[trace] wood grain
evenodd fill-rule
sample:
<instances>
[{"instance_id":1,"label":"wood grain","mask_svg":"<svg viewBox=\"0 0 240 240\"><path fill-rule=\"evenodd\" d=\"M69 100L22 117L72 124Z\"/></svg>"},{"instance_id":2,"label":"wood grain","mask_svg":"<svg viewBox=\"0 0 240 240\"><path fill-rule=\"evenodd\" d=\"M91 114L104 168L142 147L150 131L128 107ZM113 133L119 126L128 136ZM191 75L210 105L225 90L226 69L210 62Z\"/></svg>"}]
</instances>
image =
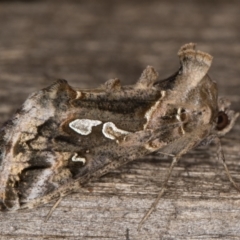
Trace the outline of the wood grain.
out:
<instances>
[{"instance_id":1,"label":"wood grain","mask_svg":"<svg viewBox=\"0 0 240 240\"><path fill-rule=\"evenodd\" d=\"M198 42L198 48L214 56L214 62L210 72L211 77L218 83L220 95L228 97L232 102L233 109L240 112L240 44L240 28L239 1L128 1L92 0L90 1L65 1L0 2L0 123L6 121L31 92L47 86L58 78L66 78L74 87L85 88L96 87L108 79L118 77L125 84L134 83L147 65L153 65L157 70L161 78L165 78L178 68L177 50L183 44L189 42ZM136 231L139 221L158 193L171 160L160 156L153 156L133 162L89 184L84 191L65 197L48 222L43 222L52 204L32 210L21 211L13 213L0 213L0 239L130 239L240 239L240 194L230 184L221 165L216 159L216 149L214 145L209 147L197 149L186 155L175 169L169 184L168 190L153 213L140 232ZM233 130L222 139L226 160L233 177L240 185L240 118Z\"/></svg>"}]
</instances>

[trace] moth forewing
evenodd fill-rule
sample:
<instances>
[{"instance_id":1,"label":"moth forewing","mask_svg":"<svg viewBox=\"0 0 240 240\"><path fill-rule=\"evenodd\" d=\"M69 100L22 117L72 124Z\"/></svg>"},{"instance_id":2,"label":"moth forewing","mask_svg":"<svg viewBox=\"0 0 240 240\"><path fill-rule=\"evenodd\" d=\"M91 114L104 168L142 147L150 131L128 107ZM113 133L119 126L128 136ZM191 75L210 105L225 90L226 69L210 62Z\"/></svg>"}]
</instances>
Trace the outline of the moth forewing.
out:
<instances>
[{"instance_id":1,"label":"moth forewing","mask_svg":"<svg viewBox=\"0 0 240 240\"><path fill-rule=\"evenodd\" d=\"M181 156L195 147L202 144L209 144L212 139L225 134L231 129L238 115L229 109L229 104L223 100L218 101L217 86L207 74L213 58L208 54L196 50L193 43L182 46L178 53L181 65L179 71L167 79L161 81L157 79L159 74L150 65L146 68L135 85L122 86L119 79L110 79L98 89L74 89L64 80L60 80L51 86L33 94L28 98L21 108L1 130L0 138L0 165L0 204L2 210L14 210L34 207L64 196L81 187L91 179L98 178L112 170L124 164L157 151L167 155L174 155L173 160L168 172L161 191L153 205L141 222L141 225L154 209L159 199L163 195L175 164L179 161Z\"/></svg>"}]
</instances>

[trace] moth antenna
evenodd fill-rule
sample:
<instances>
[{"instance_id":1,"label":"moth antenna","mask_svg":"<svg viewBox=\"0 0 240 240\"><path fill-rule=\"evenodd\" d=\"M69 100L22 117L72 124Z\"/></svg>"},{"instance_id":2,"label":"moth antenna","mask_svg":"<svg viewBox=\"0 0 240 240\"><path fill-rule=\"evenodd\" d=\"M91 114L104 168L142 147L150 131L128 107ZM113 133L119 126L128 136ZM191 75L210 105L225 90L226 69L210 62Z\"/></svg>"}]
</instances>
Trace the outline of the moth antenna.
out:
<instances>
[{"instance_id":1,"label":"moth antenna","mask_svg":"<svg viewBox=\"0 0 240 240\"><path fill-rule=\"evenodd\" d=\"M168 182L171 176L173 170L178 161L179 161L180 157L173 157L173 159L170 166L168 170L168 172L162 186L161 190L158 195L154 202L152 204L150 208L145 214L140 222L138 226L138 232L141 228L141 227L155 209L161 198L165 192L165 191L167 187Z\"/></svg>"},{"instance_id":2,"label":"moth antenna","mask_svg":"<svg viewBox=\"0 0 240 240\"><path fill-rule=\"evenodd\" d=\"M58 206L62 200L63 198L64 197L60 194L59 198L56 202L52 207L46 217L44 221L45 222L47 222L52 215L53 212Z\"/></svg>"},{"instance_id":3,"label":"moth antenna","mask_svg":"<svg viewBox=\"0 0 240 240\"><path fill-rule=\"evenodd\" d=\"M219 138L215 138L217 145L217 157L219 161L220 159L222 163L226 172L226 174L230 182L232 183L236 190L238 190L240 193L240 188L236 182L234 181L226 164L224 155L221 143Z\"/></svg>"}]
</instances>

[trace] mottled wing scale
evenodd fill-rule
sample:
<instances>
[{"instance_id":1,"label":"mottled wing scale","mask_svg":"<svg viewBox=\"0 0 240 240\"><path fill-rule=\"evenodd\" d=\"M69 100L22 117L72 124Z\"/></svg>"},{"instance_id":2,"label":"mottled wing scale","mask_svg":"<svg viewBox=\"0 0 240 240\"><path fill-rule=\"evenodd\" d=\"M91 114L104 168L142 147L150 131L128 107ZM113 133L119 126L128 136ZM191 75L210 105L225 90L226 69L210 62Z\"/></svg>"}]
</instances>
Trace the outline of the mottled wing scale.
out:
<instances>
[{"instance_id":1,"label":"mottled wing scale","mask_svg":"<svg viewBox=\"0 0 240 240\"><path fill-rule=\"evenodd\" d=\"M47 88L33 94L28 98L21 109L3 128L1 132L1 189L1 199L6 209L18 209L23 204L37 198L43 197L54 191L58 191L60 187L74 180L79 178L82 183L93 177L95 172L100 169L105 172L104 167L121 157L126 158L130 155L126 153L126 147L132 154L132 160L137 151L134 140L130 138L128 142L134 144L127 146L119 147L119 143L128 135L138 132L144 144L144 139L150 137L150 133L141 132L143 125L147 122L144 118L145 113L157 99L161 98L161 92L144 91L145 89L129 87L121 88L119 84L115 87L117 80L105 83L107 91L103 88L96 91L84 92L73 90L64 79ZM144 150L142 154L148 153ZM137 155L141 156L140 151Z\"/></svg>"}]
</instances>

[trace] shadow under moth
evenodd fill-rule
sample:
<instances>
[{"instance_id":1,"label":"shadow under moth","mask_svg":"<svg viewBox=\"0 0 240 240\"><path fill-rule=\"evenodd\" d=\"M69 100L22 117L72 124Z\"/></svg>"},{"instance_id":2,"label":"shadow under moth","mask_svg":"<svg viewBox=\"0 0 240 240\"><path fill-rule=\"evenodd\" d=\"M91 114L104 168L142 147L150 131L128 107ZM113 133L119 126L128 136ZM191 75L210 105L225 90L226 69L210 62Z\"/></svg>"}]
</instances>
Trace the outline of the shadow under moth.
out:
<instances>
[{"instance_id":1,"label":"shadow under moth","mask_svg":"<svg viewBox=\"0 0 240 240\"><path fill-rule=\"evenodd\" d=\"M172 162L167 173L160 192L150 209L143 218L140 225L144 222L155 208L166 188L168 180L175 165L183 154L200 145L206 145L215 140L218 147L217 156L223 163L228 177L235 187L239 189L231 176L225 163L224 157L219 138L227 133L232 127L239 114L229 109L230 102L218 97L217 85L207 74L212 62L212 58L209 54L195 50L195 45L191 43L181 47L178 53L180 60L180 68L176 73L164 80L158 80L158 73L148 65L135 85L122 86L119 79L111 79L97 89L85 90L75 90L64 80L60 80L48 87L30 95L21 108L16 113L2 128L0 134L0 210L15 210L35 207L60 198L82 187L89 181L100 177L126 163L156 152L172 156Z\"/></svg>"}]
</instances>

